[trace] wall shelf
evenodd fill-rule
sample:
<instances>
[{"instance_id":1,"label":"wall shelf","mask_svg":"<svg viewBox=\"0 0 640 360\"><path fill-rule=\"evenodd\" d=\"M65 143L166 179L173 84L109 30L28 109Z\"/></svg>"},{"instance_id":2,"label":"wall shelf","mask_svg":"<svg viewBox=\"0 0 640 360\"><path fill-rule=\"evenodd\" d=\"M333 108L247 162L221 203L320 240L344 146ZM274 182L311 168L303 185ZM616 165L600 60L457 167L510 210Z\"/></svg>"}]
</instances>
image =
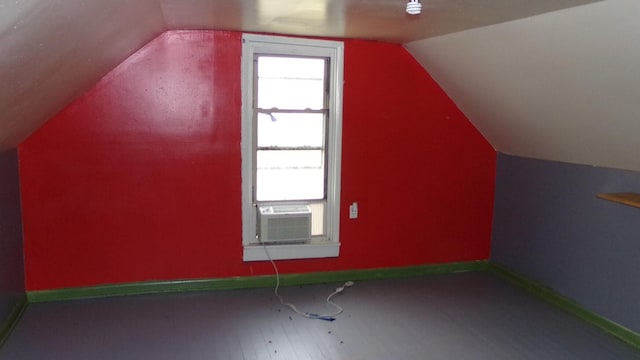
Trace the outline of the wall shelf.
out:
<instances>
[{"instance_id":1,"label":"wall shelf","mask_svg":"<svg viewBox=\"0 0 640 360\"><path fill-rule=\"evenodd\" d=\"M597 194L597 198L619 203L635 207L640 208L640 193L626 192L622 193L601 193Z\"/></svg>"}]
</instances>

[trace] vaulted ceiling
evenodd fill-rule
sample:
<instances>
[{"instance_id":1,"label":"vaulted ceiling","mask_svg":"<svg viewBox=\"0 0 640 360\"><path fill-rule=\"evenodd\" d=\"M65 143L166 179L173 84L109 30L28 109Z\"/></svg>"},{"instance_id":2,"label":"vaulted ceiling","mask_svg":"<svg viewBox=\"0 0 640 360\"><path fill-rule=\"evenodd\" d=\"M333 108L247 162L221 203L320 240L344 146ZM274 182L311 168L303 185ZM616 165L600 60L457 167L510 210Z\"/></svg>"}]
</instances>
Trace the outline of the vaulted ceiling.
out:
<instances>
[{"instance_id":1,"label":"vaulted ceiling","mask_svg":"<svg viewBox=\"0 0 640 360\"><path fill-rule=\"evenodd\" d=\"M640 99L640 27L640 1L629 0L422 0L423 14L416 16L406 15L404 0L108 0L0 0L0 149L14 147L123 60L163 31L174 29L216 29L312 36L366 39L402 43L438 82L497 151L528 157L640 171L640 110L636 105Z\"/></svg>"}]
</instances>

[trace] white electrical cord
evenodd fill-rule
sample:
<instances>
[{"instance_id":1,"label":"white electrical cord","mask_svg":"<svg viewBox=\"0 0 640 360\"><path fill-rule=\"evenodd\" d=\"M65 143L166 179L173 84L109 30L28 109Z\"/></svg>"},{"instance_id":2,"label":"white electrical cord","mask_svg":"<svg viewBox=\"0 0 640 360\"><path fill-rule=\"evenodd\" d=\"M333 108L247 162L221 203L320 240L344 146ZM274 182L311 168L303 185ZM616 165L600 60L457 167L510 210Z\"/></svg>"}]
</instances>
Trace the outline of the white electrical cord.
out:
<instances>
[{"instance_id":1,"label":"white electrical cord","mask_svg":"<svg viewBox=\"0 0 640 360\"><path fill-rule=\"evenodd\" d=\"M329 321L334 321L336 316L340 314L344 311L343 308L331 300L332 297L344 291L345 287L350 287L354 285L353 281L346 281L343 286L337 288L327 297L326 302L337 309L334 313L328 314L319 314L307 312L303 312L297 309L297 308L294 304L287 302L279 295L278 291L280 284L280 276L276 265L269 253L266 245L263 241L262 243L265 253L268 259L271 263L274 269L276 277L276 284L274 288L274 293L282 305L288 307L297 314L304 317L312 319L317 319Z\"/></svg>"}]
</instances>

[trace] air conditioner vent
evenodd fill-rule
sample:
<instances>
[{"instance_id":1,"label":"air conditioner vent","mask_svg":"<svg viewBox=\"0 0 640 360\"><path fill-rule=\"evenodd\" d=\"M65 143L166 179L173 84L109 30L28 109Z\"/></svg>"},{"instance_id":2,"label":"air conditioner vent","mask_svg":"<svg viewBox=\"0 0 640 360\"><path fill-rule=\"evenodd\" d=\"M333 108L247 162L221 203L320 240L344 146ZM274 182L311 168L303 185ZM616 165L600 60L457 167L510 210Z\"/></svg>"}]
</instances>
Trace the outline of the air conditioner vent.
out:
<instances>
[{"instance_id":1,"label":"air conditioner vent","mask_svg":"<svg viewBox=\"0 0 640 360\"><path fill-rule=\"evenodd\" d=\"M311 236L311 208L307 205L280 205L276 206L267 206L259 207L258 216L258 237L260 242L266 243L301 242L310 240Z\"/></svg>"}]
</instances>

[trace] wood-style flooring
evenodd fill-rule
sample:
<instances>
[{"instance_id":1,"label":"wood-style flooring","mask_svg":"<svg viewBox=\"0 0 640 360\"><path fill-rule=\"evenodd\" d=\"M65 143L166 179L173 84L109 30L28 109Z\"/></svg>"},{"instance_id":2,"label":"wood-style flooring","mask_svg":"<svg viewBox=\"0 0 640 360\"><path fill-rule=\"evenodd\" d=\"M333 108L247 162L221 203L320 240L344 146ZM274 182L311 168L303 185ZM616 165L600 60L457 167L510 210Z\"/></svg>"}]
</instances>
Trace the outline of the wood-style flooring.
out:
<instances>
[{"instance_id":1,"label":"wood-style flooring","mask_svg":"<svg viewBox=\"0 0 640 360\"><path fill-rule=\"evenodd\" d=\"M269 288L198 293L154 295L30 304L18 325L0 351L0 359L96 360L103 359L179 359L183 360L202 359L386 359L455 359L511 359L578 360L591 359L640 359L640 352L581 320L529 294L495 275L480 272L440 275L417 278L358 282L333 299L346 310L334 321L312 320L298 316L279 303ZM333 310L324 301L331 291L342 284L282 287L280 292L283 297L305 311L320 312Z\"/></svg>"}]
</instances>

